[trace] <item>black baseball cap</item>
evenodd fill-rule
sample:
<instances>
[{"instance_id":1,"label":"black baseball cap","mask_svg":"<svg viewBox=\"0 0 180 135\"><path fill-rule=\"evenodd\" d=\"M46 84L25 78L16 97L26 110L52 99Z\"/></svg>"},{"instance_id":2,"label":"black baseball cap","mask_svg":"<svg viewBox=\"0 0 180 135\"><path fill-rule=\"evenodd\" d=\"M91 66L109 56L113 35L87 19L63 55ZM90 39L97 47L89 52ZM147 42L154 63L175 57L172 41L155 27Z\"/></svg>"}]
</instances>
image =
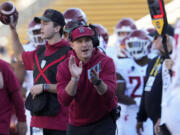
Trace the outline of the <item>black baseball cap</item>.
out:
<instances>
[{"instance_id":1,"label":"black baseball cap","mask_svg":"<svg viewBox=\"0 0 180 135\"><path fill-rule=\"evenodd\" d=\"M85 25L80 22L76 21L70 21L66 23L64 30L64 32L70 33L72 30L81 25L83 25L81 26Z\"/></svg>"},{"instance_id":2,"label":"black baseball cap","mask_svg":"<svg viewBox=\"0 0 180 135\"><path fill-rule=\"evenodd\" d=\"M44 16L39 17L35 17L34 20L37 22L42 21L40 20L47 21L51 21L56 23L61 26L64 26L65 24L65 22L64 17L62 13L56 10L52 9L46 9L43 15Z\"/></svg>"}]
</instances>

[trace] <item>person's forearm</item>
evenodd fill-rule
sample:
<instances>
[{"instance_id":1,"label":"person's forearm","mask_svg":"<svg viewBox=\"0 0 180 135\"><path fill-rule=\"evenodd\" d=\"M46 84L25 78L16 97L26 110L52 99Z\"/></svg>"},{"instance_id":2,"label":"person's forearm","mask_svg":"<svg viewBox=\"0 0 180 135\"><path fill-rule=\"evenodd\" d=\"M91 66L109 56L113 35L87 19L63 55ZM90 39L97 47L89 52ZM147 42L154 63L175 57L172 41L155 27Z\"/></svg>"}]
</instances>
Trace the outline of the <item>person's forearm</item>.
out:
<instances>
[{"instance_id":1,"label":"person's forearm","mask_svg":"<svg viewBox=\"0 0 180 135\"><path fill-rule=\"evenodd\" d=\"M17 32L15 28L13 29L14 28L10 28L11 34L12 45L15 55L19 57L20 59L21 57L21 55L24 49L23 48L21 43Z\"/></svg>"},{"instance_id":2,"label":"person's forearm","mask_svg":"<svg viewBox=\"0 0 180 135\"><path fill-rule=\"evenodd\" d=\"M122 80L118 82L117 85L117 89L116 94L118 98L118 102L122 103L126 105L136 104L136 103L133 98L131 98L125 95L126 88L126 84L124 80Z\"/></svg>"},{"instance_id":3,"label":"person's forearm","mask_svg":"<svg viewBox=\"0 0 180 135\"><path fill-rule=\"evenodd\" d=\"M47 89L46 86L45 87L43 86L43 91L46 91L52 93L57 93L56 84L43 84L43 85L47 85Z\"/></svg>"},{"instance_id":4,"label":"person's forearm","mask_svg":"<svg viewBox=\"0 0 180 135\"><path fill-rule=\"evenodd\" d=\"M106 93L107 91L107 86L102 79L101 82L99 85L94 85L99 95L102 95Z\"/></svg>"},{"instance_id":5,"label":"person's forearm","mask_svg":"<svg viewBox=\"0 0 180 135\"><path fill-rule=\"evenodd\" d=\"M65 89L65 90L69 96L75 96L77 91L78 83L79 79L72 77L71 78L71 79Z\"/></svg>"}]
</instances>

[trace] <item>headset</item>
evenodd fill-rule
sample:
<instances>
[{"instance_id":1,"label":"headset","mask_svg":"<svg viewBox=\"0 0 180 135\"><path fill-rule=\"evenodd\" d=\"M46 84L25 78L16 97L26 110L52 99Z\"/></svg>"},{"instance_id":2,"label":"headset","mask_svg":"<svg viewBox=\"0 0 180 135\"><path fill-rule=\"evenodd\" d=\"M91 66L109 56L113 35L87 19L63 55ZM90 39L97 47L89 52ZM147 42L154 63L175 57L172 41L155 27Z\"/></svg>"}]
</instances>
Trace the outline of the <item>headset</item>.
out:
<instances>
[{"instance_id":1,"label":"headset","mask_svg":"<svg viewBox=\"0 0 180 135\"><path fill-rule=\"evenodd\" d=\"M94 47L98 47L99 45L99 36L96 30L95 31L96 27L94 25L90 24L89 23L89 27L94 31L94 36L92 38L93 45Z\"/></svg>"},{"instance_id":2,"label":"headset","mask_svg":"<svg viewBox=\"0 0 180 135\"><path fill-rule=\"evenodd\" d=\"M95 47L95 48L99 46L99 36L96 30L94 29L97 27L93 26L95 25L89 24L89 26L83 24L79 22L72 22L71 26L72 26L68 36L69 40L72 41L72 36L71 35L72 31L76 29L77 27L82 26L91 28L94 32L94 36L92 36L93 47Z\"/></svg>"}]
</instances>

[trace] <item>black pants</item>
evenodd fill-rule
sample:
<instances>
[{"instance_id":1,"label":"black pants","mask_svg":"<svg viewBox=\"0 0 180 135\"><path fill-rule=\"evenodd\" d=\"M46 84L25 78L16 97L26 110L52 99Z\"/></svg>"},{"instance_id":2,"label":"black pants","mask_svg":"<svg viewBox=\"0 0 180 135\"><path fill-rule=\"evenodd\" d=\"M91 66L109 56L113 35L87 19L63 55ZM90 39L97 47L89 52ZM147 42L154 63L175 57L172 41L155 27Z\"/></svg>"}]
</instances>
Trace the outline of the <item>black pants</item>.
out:
<instances>
[{"instance_id":1,"label":"black pants","mask_svg":"<svg viewBox=\"0 0 180 135\"><path fill-rule=\"evenodd\" d=\"M43 135L66 135L66 131L55 130L43 129Z\"/></svg>"},{"instance_id":2,"label":"black pants","mask_svg":"<svg viewBox=\"0 0 180 135\"><path fill-rule=\"evenodd\" d=\"M43 129L43 135L66 135L66 131L56 130L47 129ZM30 129L31 135L35 135L32 133L32 126Z\"/></svg>"},{"instance_id":3,"label":"black pants","mask_svg":"<svg viewBox=\"0 0 180 135\"><path fill-rule=\"evenodd\" d=\"M106 116L106 117L99 121L95 123L84 126L77 126L79 127L75 126L69 125L67 131L67 135L115 135L116 128L116 124L113 120L111 116Z\"/></svg>"}]
</instances>

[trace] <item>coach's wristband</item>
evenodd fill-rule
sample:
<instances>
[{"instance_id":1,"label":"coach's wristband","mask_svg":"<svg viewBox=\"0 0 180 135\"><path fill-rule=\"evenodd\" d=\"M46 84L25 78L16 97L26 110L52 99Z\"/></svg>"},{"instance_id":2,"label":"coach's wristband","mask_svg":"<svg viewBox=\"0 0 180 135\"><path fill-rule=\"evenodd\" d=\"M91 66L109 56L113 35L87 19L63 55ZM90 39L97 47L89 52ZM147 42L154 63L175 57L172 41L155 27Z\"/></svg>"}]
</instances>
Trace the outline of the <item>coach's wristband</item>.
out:
<instances>
[{"instance_id":1,"label":"coach's wristband","mask_svg":"<svg viewBox=\"0 0 180 135\"><path fill-rule=\"evenodd\" d=\"M101 83L101 79L98 79L94 84L95 86L99 86Z\"/></svg>"}]
</instances>

